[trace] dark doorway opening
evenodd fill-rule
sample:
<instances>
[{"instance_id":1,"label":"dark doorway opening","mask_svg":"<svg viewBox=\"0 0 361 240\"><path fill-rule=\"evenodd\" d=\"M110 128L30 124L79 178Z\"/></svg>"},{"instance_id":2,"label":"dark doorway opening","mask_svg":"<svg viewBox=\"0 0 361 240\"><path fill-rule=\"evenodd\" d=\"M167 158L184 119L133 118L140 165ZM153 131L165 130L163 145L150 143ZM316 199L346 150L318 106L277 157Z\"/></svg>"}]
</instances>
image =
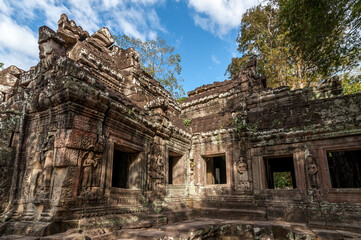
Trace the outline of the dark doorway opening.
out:
<instances>
[{"instance_id":1,"label":"dark doorway opening","mask_svg":"<svg viewBox=\"0 0 361 240\"><path fill-rule=\"evenodd\" d=\"M328 151L327 156L331 180L332 188L361 188L361 150L355 150L353 151Z\"/></svg>"},{"instance_id":2,"label":"dark doorway opening","mask_svg":"<svg viewBox=\"0 0 361 240\"><path fill-rule=\"evenodd\" d=\"M173 175L174 161L174 157L169 156L168 173L168 184L173 184Z\"/></svg>"},{"instance_id":3,"label":"dark doorway opening","mask_svg":"<svg viewBox=\"0 0 361 240\"><path fill-rule=\"evenodd\" d=\"M112 183L112 187L121 188L129 188L129 172L130 166L134 159L135 155L134 153L125 152L118 150L114 150L113 162Z\"/></svg>"},{"instance_id":4,"label":"dark doorway opening","mask_svg":"<svg viewBox=\"0 0 361 240\"><path fill-rule=\"evenodd\" d=\"M168 163L168 184L183 184L184 182L184 165L182 160L182 156L169 152Z\"/></svg>"},{"instance_id":5,"label":"dark doorway opening","mask_svg":"<svg viewBox=\"0 0 361 240\"><path fill-rule=\"evenodd\" d=\"M206 177L207 175L207 184L225 184L227 183L226 174L226 165L225 156L219 156L215 157L207 157L205 158L206 162L206 166L207 172Z\"/></svg>"},{"instance_id":6,"label":"dark doorway opening","mask_svg":"<svg viewBox=\"0 0 361 240\"><path fill-rule=\"evenodd\" d=\"M268 189L296 189L295 173L294 168L293 157L291 156L289 157L284 157L268 158L264 159L265 165L265 169L267 184Z\"/></svg>"}]
</instances>

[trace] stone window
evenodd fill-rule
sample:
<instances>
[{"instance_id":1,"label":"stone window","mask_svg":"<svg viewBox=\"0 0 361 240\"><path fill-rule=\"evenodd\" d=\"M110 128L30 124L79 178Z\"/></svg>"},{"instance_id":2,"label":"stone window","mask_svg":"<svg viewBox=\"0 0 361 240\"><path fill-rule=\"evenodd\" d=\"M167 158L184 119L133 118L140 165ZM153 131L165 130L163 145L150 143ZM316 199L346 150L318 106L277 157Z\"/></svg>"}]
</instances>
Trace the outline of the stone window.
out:
<instances>
[{"instance_id":1,"label":"stone window","mask_svg":"<svg viewBox=\"0 0 361 240\"><path fill-rule=\"evenodd\" d=\"M267 183L267 189L296 189L295 173L293 159L292 155L287 157L278 157L266 158L264 159L265 167L265 171Z\"/></svg>"},{"instance_id":2,"label":"stone window","mask_svg":"<svg viewBox=\"0 0 361 240\"><path fill-rule=\"evenodd\" d=\"M182 156L169 152L168 163L168 184L183 184L184 182L184 166Z\"/></svg>"},{"instance_id":3,"label":"stone window","mask_svg":"<svg viewBox=\"0 0 361 240\"><path fill-rule=\"evenodd\" d=\"M112 183L112 187L119 188L134 188L135 185L137 185L136 182L135 175L137 175L135 165L135 160L139 154L139 153L130 152L126 152L118 150L114 150L113 160Z\"/></svg>"},{"instance_id":4,"label":"stone window","mask_svg":"<svg viewBox=\"0 0 361 240\"><path fill-rule=\"evenodd\" d=\"M331 180L332 188L361 188L361 148L360 150L346 151L327 151L327 157L330 175Z\"/></svg>"},{"instance_id":5,"label":"stone window","mask_svg":"<svg viewBox=\"0 0 361 240\"><path fill-rule=\"evenodd\" d=\"M215 157L207 157L205 158L206 164L206 170L207 184L225 184L227 183L226 172L226 165L225 156L217 156Z\"/></svg>"}]
</instances>

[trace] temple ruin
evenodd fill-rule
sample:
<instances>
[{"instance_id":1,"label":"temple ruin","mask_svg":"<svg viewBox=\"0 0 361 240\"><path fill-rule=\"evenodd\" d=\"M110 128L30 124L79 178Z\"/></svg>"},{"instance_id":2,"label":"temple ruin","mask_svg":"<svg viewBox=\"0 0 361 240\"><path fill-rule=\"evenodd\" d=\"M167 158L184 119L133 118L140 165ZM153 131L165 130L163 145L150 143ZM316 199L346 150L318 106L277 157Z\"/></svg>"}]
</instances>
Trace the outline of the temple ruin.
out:
<instances>
[{"instance_id":1,"label":"temple ruin","mask_svg":"<svg viewBox=\"0 0 361 240\"><path fill-rule=\"evenodd\" d=\"M288 87L268 88L266 79L256 75L256 61L252 60L234 79L202 86L188 93L188 97L180 103L140 67L138 54L133 48L123 49L115 45L111 34L106 27L91 35L63 14L58 22L58 28L56 32L45 26L39 28L39 63L26 72L13 66L0 72L0 149L0 210L1 214L0 233L4 239L16 239L27 235L29 239L60 239L70 235L74 239L125 239L143 239L147 237L158 239L324 239L361 236L361 94L343 95L341 85L337 78L328 79L314 87L292 90Z\"/></svg>"}]
</instances>

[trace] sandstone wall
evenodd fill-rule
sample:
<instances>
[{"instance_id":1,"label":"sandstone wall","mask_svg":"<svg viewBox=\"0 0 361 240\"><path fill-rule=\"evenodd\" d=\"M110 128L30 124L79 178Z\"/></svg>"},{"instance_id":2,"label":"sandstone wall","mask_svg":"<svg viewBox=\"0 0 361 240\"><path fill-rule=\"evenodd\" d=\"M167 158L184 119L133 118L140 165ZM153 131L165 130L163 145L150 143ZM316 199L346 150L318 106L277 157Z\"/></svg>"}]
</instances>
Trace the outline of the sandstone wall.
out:
<instances>
[{"instance_id":1,"label":"sandstone wall","mask_svg":"<svg viewBox=\"0 0 361 240\"><path fill-rule=\"evenodd\" d=\"M186 212L188 208L197 210L199 215L252 220L283 220L325 226L337 226L359 229L361 210L361 189L332 188L327 155L330 151L352 151L361 149L361 94L343 96L339 81L330 79L315 87L290 91L289 87L267 88L265 79L256 75L256 62L252 61L233 79L203 86L188 93L189 97L180 104L139 66L139 57L133 49L122 49L116 46L108 29L102 28L91 36L62 14L57 32L44 26L39 29L40 62L27 72L11 67L0 72L0 149L0 210L4 212L2 219L9 222L0 225L0 233L15 234L22 232L31 235L44 235L50 232L62 231L76 223L86 222L87 227L94 227L97 223L90 223L85 219L103 219L106 226L119 227L120 215L162 211L171 219L177 219L179 211ZM280 159L292 167L292 188L278 189L270 186L269 159ZM276 168L283 168L278 162Z\"/></svg>"}]
</instances>

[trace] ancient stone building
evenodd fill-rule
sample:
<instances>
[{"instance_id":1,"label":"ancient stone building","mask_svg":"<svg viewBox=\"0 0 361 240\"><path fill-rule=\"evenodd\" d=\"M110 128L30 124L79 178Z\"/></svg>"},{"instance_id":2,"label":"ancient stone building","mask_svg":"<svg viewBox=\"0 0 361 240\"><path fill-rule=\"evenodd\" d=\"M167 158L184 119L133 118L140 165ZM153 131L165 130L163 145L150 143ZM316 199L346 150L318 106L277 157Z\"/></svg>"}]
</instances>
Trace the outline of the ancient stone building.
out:
<instances>
[{"instance_id":1,"label":"ancient stone building","mask_svg":"<svg viewBox=\"0 0 361 240\"><path fill-rule=\"evenodd\" d=\"M361 94L343 95L338 79L330 79L315 87L293 90L288 87L267 88L266 79L256 75L256 61L250 61L247 67L231 80L202 86L188 93L188 97L180 104L139 66L139 54L131 48L125 50L116 46L108 29L102 28L91 36L62 14L57 32L44 26L39 29L39 63L26 72L12 66L0 72L1 133L0 174L0 209L2 213L0 234L42 236L64 232L70 229L107 229L111 232L121 229L159 226L197 217L203 217L242 221L263 221L263 228L277 220L308 228L350 231L361 234ZM254 237L259 228L248 229ZM269 234L276 238L273 229ZM104 233L92 233L100 236Z\"/></svg>"}]
</instances>

